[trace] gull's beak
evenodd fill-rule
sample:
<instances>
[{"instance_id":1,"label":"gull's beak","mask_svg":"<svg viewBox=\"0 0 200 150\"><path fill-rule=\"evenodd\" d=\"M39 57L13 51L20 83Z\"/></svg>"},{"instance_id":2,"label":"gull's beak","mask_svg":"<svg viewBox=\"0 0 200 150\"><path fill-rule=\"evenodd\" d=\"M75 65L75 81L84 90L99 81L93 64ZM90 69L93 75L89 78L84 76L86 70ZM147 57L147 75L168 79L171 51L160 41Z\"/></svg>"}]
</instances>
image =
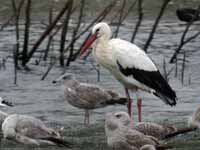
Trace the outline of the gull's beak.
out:
<instances>
[{"instance_id":1,"label":"gull's beak","mask_svg":"<svg viewBox=\"0 0 200 150\"><path fill-rule=\"evenodd\" d=\"M51 82L54 84L61 82L63 75L54 80Z\"/></svg>"},{"instance_id":2,"label":"gull's beak","mask_svg":"<svg viewBox=\"0 0 200 150\"><path fill-rule=\"evenodd\" d=\"M0 106L5 107L13 107L13 104L12 103L5 100L2 100L0 104Z\"/></svg>"},{"instance_id":3,"label":"gull's beak","mask_svg":"<svg viewBox=\"0 0 200 150\"><path fill-rule=\"evenodd\" d=\"M80 58L92 44L97 38L97 34L95 33L96 34L91 34L87 40L86 41L84 45L81 49L80 54Z\"/></svg>"},{"instance_id":4,"label":"gull's beak","mask_svg":"<svg viewBox=\"0 0 200 150\"><path fill-rule=\"evenodd\" d=\"M60 76L56 79L51 82L54 84L59 83L63 80L63 76L65 75L62 75Z\"/></svg>"}]
</instances>

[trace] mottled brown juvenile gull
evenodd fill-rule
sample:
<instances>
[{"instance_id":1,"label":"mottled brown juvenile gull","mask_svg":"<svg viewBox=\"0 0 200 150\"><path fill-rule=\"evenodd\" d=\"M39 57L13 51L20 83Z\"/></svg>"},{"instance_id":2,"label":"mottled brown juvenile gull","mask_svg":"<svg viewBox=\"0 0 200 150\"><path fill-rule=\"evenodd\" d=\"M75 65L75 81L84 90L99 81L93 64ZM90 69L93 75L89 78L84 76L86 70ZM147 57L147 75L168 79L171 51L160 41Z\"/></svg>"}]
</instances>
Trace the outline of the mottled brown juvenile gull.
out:
<instances>
[{"instance_id":1,"label":"mottled brown juvenile gull","mask_svg":"<svg viewBox=\"0 0 200 150\"><path fill-rule=\"evenodd\" d=\"M181 134L192 131L196 130L199 124L200 116L200 108L198 109L196 109L193 115L190 120L190 125L189 127L177 128L176 126L172 125L167 125L150 122L133 122L128 113L124 112L118 112L118 116L119 115L124 119L121 119L121 123L131 129L136 130L146 135L152 136L160 140L166 138L173 137L179 134Z\"/></svg>"},{"instance_id":2,"label":"mottled brown juvenile gull","mask_svg":"<svg viewBox=\"0 0 200 150\"><path fill-rule=\"evenodd\" d=\"M3 137L6 139L16 141L16 142L28 145L34 145L38 146L47 145L54 145L70 147L72 145L66 141L64 141L58 132L51 128L49 128L40 120L36 118L30 116L15 114L11 115L9 115L4 121L2 125L2 127Z\"/></svg>"},{"instance_id":3,"label":"mottled brown juvenile gull","mask_svg":"<svg viewBox=\"0 0 200 150\"><path fill-rule=\"evenodd\" d=\"M115 149L131 150L135 150L144 148L143 146L147 145L151 145L156 148L157 147L161 148L169 147L164 145L162 146L156 138L151 136L145 135L142 133L134 129L132 129L123 124L124 120L123 116L121 115L125 112L119 112L115 113L106 113L105 130L107 138L107 142L109 146Z\"/></svg>"},{"instance_id":4,"label":"mottled brown juvenile gull","mask_svg":"<svg viewBox=\"0 0 200 150\"><path fill-rule=\"evenodd\" d=\"M102 88L97 85L86 83L82 83L75 79L75 78L72 74L66 73L57 79L52 82L55 83L56 83L60 81L64 81L64 95L66 100L73 106L80 108L85 109L85 117L84 122L87 127L89 124L89 110L100 108L110 105L118 104L122 104L124 105L127 101L128 100L124 97L119 96L119 94L112 90L107 90Z\"/></svg>"}]
</instances>

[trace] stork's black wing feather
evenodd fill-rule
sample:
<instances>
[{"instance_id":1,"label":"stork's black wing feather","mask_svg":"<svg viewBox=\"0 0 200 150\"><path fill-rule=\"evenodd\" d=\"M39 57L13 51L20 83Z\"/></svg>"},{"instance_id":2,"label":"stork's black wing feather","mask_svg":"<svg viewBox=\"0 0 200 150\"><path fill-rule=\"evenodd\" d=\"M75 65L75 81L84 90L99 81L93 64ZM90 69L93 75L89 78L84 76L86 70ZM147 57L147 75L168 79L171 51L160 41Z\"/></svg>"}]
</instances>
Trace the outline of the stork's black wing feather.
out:
<instances>
[{"instance_id":1,"label":"stork's black wing feather","mask_svg":"<svg viewBox=\"0 0 200 150\"><path fill-rule=\"evenodd\" d=\"M176 94L172 89L167 82L163 77L158 70L156 71L147 71L132 67L133 68L123 68L123 67L117 60L117 63L122 74L123 74L126 76L131 76L138 81L143 84L150 88L155 90L156 92L153 94L159 97L166 103L172 106L175 105L176 105L176 101L177 99Z\"/></svg>"}]
</instances>

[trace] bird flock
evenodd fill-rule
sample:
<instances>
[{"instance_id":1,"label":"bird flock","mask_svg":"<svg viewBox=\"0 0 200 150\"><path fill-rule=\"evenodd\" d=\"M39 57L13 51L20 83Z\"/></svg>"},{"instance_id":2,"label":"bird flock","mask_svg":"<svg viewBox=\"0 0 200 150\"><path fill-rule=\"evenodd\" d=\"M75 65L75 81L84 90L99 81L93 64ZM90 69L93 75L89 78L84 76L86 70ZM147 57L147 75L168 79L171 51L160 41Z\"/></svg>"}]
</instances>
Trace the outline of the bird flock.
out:
<instances>
[{"instance_id":1,"label":"bird flock","mask_svg":"<svg viewBox=\"0 0 200 150\"><path fill-rule=\"evenodd\" d=\"M150 150L169 149L173 147L164 142L165 139L191 131L194 131L200 127L200 107L196 109L189 120L189 125L182 128L179 128L173 125L160 124L151 122L142 122L142 100L137 91L143 91L154 95L160 99L166 104L171 106L175 106L178 99L175 92L165 79L163 77L151 58L141 49L136 45L124 40L118 39L111 39L112 34L109 25L104 22L100 22L93 27L91 35L82 48L80 52L80 58L88 48L92 45L93 49L93 55L97 63L109 71L123 86L125 90L126 98L114 90L106 89L97 85L79 82L74 75L69 73L64 74L51 82L55 84L62 82L64 85L64 98L72 106L85 110L84 123L87 128L90 124L90 115L92 110L95 109L117 104L120 105L127 105L128 112L109 112L105 114L105 133L108 146L114 149L127 150ZM14 141L22 144L39 146L46 145L51 145L64 146L69 148L73 147L73 144L65 140L58 131L46 126L41 120L28 115L12 114L7 114L0 111L1 138ZM138 112L138 122L132 120L132 99L129 92L136 92ZM13 106L12 104L4 100L0 96L0 107Z\"/></svg>"}]
</instances>

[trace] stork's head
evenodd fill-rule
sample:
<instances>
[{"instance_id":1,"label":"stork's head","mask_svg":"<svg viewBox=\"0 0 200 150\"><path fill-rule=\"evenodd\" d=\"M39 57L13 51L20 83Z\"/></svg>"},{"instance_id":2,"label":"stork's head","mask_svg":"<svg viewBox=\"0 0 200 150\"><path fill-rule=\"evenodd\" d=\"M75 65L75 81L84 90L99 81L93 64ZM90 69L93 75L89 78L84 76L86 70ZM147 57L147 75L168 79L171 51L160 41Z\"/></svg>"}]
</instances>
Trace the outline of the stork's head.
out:
<instances>
[{"instance_id":1,"label":"stork's head","mask_svg":"<svg viewBox=\"0 0 200 150\"><path fill-rule=\"evenodd\" d=\"M0 106L3 107L12 107L14 105L12 103L5 100L1 97L0 98Z\"/></svg>"},{"instance_id":2,"label":"stork's head","mask_svg":"<svg viewBox=\"0 0 200 150\"><path fill-rule=\"evenodd\" d=\"M131 120L129 116L126 112L118 112L114 113L107 113L106 115L106 119L105 124L107 127L108 128L112 130L113 130L122 125L123 126L125 126L129 124Z\"/></svg>"},{"instance_id":3,"label":"stork's head","mask_svg":"<svg viewBox=\"0 0 200 150\"><path fill-rule=\"evenodd\" d=\"M93 27L92 31L92 35L96 35L96 39L100 38L104 37L103 38L108 40L111 36L111 30L108 24L104 22L102 22L97 24Z\"/></svg>"},{"instance_id":4,"label":"stork's head","mask_svg":"<svg viewBox=\"0 0 200 150\"><path fill-rule=\"evenodd\" d=\"M108 24L104 22L99 22L101 23L96 24L93 28L91 33L89 37L82 48L80 54L80 56L84 54L83 53L90 47L90 44L91 46L93 42L100 39L106 40L108 41L110 39L111 35L111 30Z\"/></svg>"}]
</instances>

